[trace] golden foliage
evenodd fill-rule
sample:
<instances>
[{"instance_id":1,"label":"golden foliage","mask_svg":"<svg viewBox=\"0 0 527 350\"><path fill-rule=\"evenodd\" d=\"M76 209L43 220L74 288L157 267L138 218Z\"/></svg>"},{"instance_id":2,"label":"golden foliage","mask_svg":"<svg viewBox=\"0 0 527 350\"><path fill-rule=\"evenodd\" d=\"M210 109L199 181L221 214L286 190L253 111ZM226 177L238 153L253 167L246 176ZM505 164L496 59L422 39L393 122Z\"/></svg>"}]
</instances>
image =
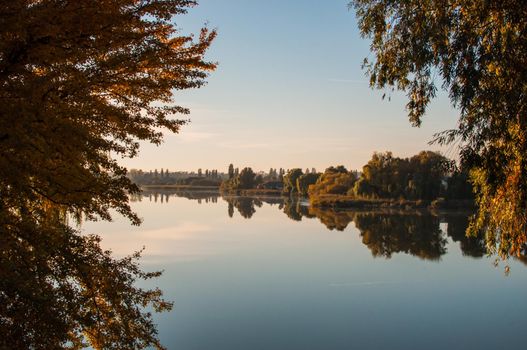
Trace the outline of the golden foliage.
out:
<instances>
[{"instance_id":1,"label":"golden foliage","mask_svg":"<svg viewBox=\"0 0 527 350\"><path fill-rule=\"evenodd\" d=\"M114 260L109 253L101 251L97 237L84 236L66 224L68 217L109 220L113 208L139 225L140 220L130 209L127 195L139 192L126 176L126 171L114 158L136 156L140 139L157 144L161 143L163 127L175 133L187 120L174 118L176 114L188 115L188 109L173 104L173 93L177 90L200 87L215 64L205 60L204 55L217 33L204 27L196 38L178 33L172 17L185 13L196 1L179 0L35 1L14 0L0 2L0 226L1 230L0 263L0 325L2 329L0 347L41 349L80 347L85 340L96 348L116 348L137 349L152 346L160 347L150 315L142 309L149 305L159 310L168 308L159 291L146 291L133 287L135 279L154 277L141 271L134 259Z\"/></svg>"},{"instance_id":2,"label":"golden foliage","mask_svg":"<svg viewBox=\"0 0 527 350\"><path fill-rule=\"evenodd\" d=\"M525 160L527 145L525 134L527 130L527 69L527 2L518 0L502 1L473 0L469 1L421 1L354 0L350 5L356 9L361 34L372 39L371 48L376 59L372 62L365 61L372 88L395 88L405 91L408 97L407 111L412 124L419 125L431 100L435 97L439 80L443 89L447 90L452 103L460 112L458 127L437 135L436 142L458 146L464 167L473 169L471 180L477 191L478 213L470 226L469 232L484 231L491 252L498 252L503 258L527 250L527 164Z\"/></svg>"}]
</instances>

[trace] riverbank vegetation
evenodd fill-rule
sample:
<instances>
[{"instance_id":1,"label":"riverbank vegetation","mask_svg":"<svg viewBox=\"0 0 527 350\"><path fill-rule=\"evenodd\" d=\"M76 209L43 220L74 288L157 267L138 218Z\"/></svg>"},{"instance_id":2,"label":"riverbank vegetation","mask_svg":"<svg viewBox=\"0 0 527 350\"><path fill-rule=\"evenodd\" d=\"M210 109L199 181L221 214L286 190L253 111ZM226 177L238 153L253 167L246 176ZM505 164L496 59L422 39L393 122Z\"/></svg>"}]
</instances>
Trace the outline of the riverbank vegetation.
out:
<instances>
[{"instance_id":1,"label":"riverbank vegetation","mask_svg":"<svg viewBox=\"0 0 527 350\"><path fill-rule=\"evenodd\" d=\"M361 171L349 171L343 165L329 167L322 173L317 172L314 168L303 170L299 168L277 170L272 168L267 172L256 172L250 167L239 169L230 164L227 173L209 172L180 172L172 173L163 170L146 172L134 170L130 175L131 179L141 184L145 188L206 189L216 189L223 194L238 195L259 195L309 198L311 205L320 207L343 208L376 208L380 207L461 209L474 207L474 196L468 173L465 169L459 168L454 161L448 159L439 153L430 151L422 151L409 158L396 157L390 152L375 152Z\"/></svg>"},{"instance_id":2,"label":"riverbank vegetation","mask_svg":"<svg viewBox=\"0 0 527 350\"><path fill-rule=\"evenodd\" d=\"M297 196L309 198L312 205L339 208L369 208L382 207L423 208L430 207L446 209L467 208L474 208L474 196L468 172L437 152L423 151L409 158L396 157L390 152L375 152L361 171L349 171L343 165L329 167L322 173L317 172L314 168L303 170L299 168L277 170L272 168L267 172L256 172L250 167L239 169L230 164L227 173L221 173L217 171L177 172L172 173L162 169L151 171L132 170L129 175L132 180L146 188L212 189L216 188L223 194L254 195Z\"/></svg>"},{"instance_id":3,"label":"riverbank vegetation","mask_svg":"<svg viewBox=\"0 0 527 350\"><path fill-rule=\"evenodd\" d=\"M129 179L134 183L140 186L170 186L174 185L189 186L208 186L219 187L222 181L225 177L225 174L221 173L214 169L213 170L205 169L204 172L201 168L194 172L188 172L184 171L172 172L167 169L160 168L162 169L160 171L156 170L145 171L138 169L131 169L128 174Z\"/></svg>"},{"instance_id":4,"label":"riverbank vegetation","mask_svg":"<svg viewBox=\"0 0 527 350\"><path fill-rule=\"evenodd\" d=\"M273 194L287 196L301 196L309 198L312 205L341 208L358 207L393 207L422 208L429 207L454 208L473 207L474 199L473 191L466 171L457 167L455 163L438 153L430 151L423 151L409 158L397 158L390 152L375 152L369 162L360 171L349 171L343 166L329 167L322 173L317 173L314 169L304 172L299 167L284 171L281 181L273 177L273 173L263 173L257 174L250 168L245 168L240 172L232 172L221 184L220 189L221 193L242 194Z\"/></svg>"},{"instance_id":5,"label":"riverbank vegetation","mask_svg":"<svg viewBox=\"0 0 527 350\"><path fill-rule=\"evenodd\" d=\"M371 159L363 168L361 173L347 171L344 167L328 168L319 178L315 184L310 186L308 193L311 203L316 206L345 207L368 207L383 206L392 207L396 206L417 208L438 205L443 207L472 205L474 199L470 183L467 180L467 174L457 168L454 163L438 153L427 151L423 151L409 158L394 157L391 152L379 153L374 153Z\"/></svg>"}]
</instances>

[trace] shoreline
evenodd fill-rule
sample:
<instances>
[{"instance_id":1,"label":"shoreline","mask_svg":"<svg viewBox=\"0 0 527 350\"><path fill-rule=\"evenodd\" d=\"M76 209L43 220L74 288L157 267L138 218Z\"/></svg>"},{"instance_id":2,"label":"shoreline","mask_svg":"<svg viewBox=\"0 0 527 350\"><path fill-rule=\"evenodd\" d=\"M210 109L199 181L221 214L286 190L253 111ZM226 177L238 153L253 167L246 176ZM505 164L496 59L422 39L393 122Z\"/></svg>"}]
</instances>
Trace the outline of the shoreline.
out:
<instances>
[{"instance_id":1,"label":"shoreline","mask_svg":"<svg viewBox=\"0 0 527 350\"><path fill-rule=\"evenodd\" d=\"M197 185L199 186L187 185L181 185L175 184L173 185L138 185L139 188L143 190L161 189L161 190L165 189L166 190L194 190L198 191L203 190L217 190L219 194L219 186L205 186Z\"/></svg>"},{"instance_id":2,"label":"shoreline","mask_svg":"<svg viewBox=\"0 0 527 350\"><path fill-rule=\"evenodd\" d=\"M307 200L310 205L317 208L342 210L349 209L398 209L409 210L422 209L447 211L452 210L473 211L476 207L474 201L470 200L446 200L442 198L434 200L416 200L394 199L372 199L364 198L360 199L341 195L327 195L316 197L306 197L293 195L294 198ZM233 191L222 191L219 186L203 186L181 185L140 185L141 190L169 190L194 191L198 192L205 191L217 193L220 196L264 196L286 198L291 198L280 190L268 189L248 189Z\"/></svg>"},{"instance_id":3,"label":"shoreline","mask_svg":"<svg viewBox=\"0 0 527 350\"><path fill-rule=\"evenodd\" d=\"M346 196L332 195L327 195L325 196L309 198L309 202L312 207L338 209L373 209L384 208L407 209L423 209L446 210L475 210L475 203L471 200L445 200L441 198L434 200L416 200L394 199L359 199Z\"/></svg>"}]
</instances>

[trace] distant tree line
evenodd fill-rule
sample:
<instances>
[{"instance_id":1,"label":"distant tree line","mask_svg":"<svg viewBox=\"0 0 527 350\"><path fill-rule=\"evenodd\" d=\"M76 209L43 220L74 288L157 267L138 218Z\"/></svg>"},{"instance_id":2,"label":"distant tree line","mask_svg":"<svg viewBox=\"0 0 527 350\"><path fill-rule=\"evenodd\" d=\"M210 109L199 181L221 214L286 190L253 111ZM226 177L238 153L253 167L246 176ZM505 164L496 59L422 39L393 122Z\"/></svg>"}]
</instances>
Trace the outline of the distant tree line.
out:
<instances>
[{"instance_id":1,"label":"distant tree line","mask_svg":"<svg viewBox=\"0 0 527 350\"><path fill-rule=\"evenodd\" d=\"M367 164L363 166L362 172L348 170L342 165L329 167L321 174L314 168L302 170L301 168L286 169L280 168L270 168L268 172L256 172L250 167L239 168L230 163L226 173L219 173L218 170L200 169L195 172L171 172L164 169L145 172L133 169L128 173L133 182L140 185L179 185L202 186L219 186L222 192L235 192L254 189L270 190L286 195L294 195L315 198L334 195L360 199L397 199L415 201L420 200L431 201L440 198L447 200L474 200L473 192L466 169L457 167L456 163L437 152L423 151L409 158L396 157L390 152L375 152Z\"/></svg>"},{"instance_id":2,"label":"distant tree line","mask_svg":"<svg viewBox=\"0 0 527 350\"><path fill-rule=\"evenodd\" d=\"M434 200L440 198L447 200L474 200L473 191L468 179L468 173L466 169L458 168L455 162L448 159L439 153L430 151L422 151L417 154L408 158L395 157L391 152L375 152L372 157L360 172L356 171L349 171L343 166L329 167L322 173L318 173L314 168L308 169L293 168L288 170L271 168L268 173L256 173L249 167L244 168L240 171L231 163L228 168L227 178L222 182L221 189L227 192L259 188L266 189L280 190L282 194L315 197L337 195L360 199L379 199Z\"/></svg>"},{"instance_id":3,"label":"distant tree line","mask_svg":"<svg viewBox=\"0 0 527 350\"><path fill-rule=\"evenodd\" d=\"M256 173L249 167L245 167L240 171L231 163L228 168L228 178L223 181L221 185L221 190L225 192L235 192L241 190L255 189L270 190L278 190L287 193L299 193L307 196L307 189L309 185L315 182L318 176L314 167L310 172L307 168L305 175L300 168L288 170L281 168L270 168L268 173L262 172Z\"/></svg>"},{"instance_id":4,"label":"distant tree line","mask_svg":"<svg viewBox=\"0 0 527 350\"><path fill-rule=\"evenodd\" d=\"M177 172L171 172L162 168L159 172L157 169L148 171L139 170L135 169L131 169L128 174L129 178L137 185L184 185L207 186L219 186L222 180L226 178L226 174L220 173L215 169L211 170L207 169L204 171L200 168L195 172L185 172L181 171Z\"/></svg>"}]
</instances>

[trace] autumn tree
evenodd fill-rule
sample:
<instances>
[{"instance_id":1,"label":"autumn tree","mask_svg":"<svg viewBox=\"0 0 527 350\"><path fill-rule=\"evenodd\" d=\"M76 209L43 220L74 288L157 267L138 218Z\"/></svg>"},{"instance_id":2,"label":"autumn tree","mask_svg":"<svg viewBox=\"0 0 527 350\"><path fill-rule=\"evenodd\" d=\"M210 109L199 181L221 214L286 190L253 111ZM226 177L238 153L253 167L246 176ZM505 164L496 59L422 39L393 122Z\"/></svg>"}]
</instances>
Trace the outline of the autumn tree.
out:
<instances>
[{"instance_id":1,"label":"autumn tree","mask_svg":"<svg viewBox=\"0 0 527 350\"><path fill-rule=\"evenodd\" d=\"M229 163L228 172L228 179L232 179L234 176L234 167L232 163L230 165Z\"/></svg>"},{"instance_id":2,"label":"autumn tree","mask_svg":"<svg viewBox=\"0 0 527 350\"><path fill-rule=\"evenodd\" d=\"M259 175L256 175L254 179L254 183L253 186L257 186L263 183L264 181L263 175L261 174L257 174Z\"/></svg>"},{"instance_id":3,"label":"autumn tree","mask_svg":"<svg viewBox=\"0 0 527 350\"><path fill-rule=\"evenodd\" d=\"M296 181L296 186L297 190L300 195L307 196L308 194L308 190L310 185L314 185L317 181L321 174L313 173L306 172L306 173L298 177Z\"/></svg>"},{"instance_id":4,"label":"autumn tree","mask_svg":"<svg viewBox=\"0 0 527 350\"><path fill-rule=\"evenodd\" d=\"M279 181L283 181L283 178L285 174L285 170L282 168L280 168L279 171L278 175L278 179Z\"/></svg>"},{"instance_id":5,"label":"autumn tree","mask_svg":"<svg viewBox=\"0 0 527 350\"><path fill-rule=\"evenodd\" d=\"M430 200L438 198L441 195L443 187L443 182L451 166L451 162L439 153L430 151L421 151L420 153L412 157L408 161L408 166L410 174L410 179L406 189L406 197L412 199L423 199Z\"/></svg>"},{"instance_id":6,"label":"autumn tree","mask_svg":"<svg viewBox=\"0 0 527 350\"><path fill-rule=\"evenodd\" d=\"M278 177L278 173L276 169L270 168L268 175L267 177L266 175L266 179L272 181L272 180L276 180Z\"/></svg>"},{"instance_id":7,"label":"autumn tree","mask_svg":"<svg viewBox=\"0 0 527 350\"><path fill-rule=\"evenodd\" d=\"M295 168L290 170L283 176L283 182L284 186L283 191L286 193L293 193L297 192L297 179L301 176L303 175L302 170L299 168Z\"/></svg>"},{"instance_id":8,"label":"autumn tree","mask_svg":"<svg viewBox=\"0 0 527 350\"><path fill-rule=\"evenodd\" d=\"M115 210L137 224L141 221L130 209L127 195L138 193L138 188L126 177L127 171L115 159L137 156L140 139L160 145L163 129L176 133L186 121L189 110L173 103L173 91L200 87L216 64L205 61L204 54L217 33L204 29L195 37L178 33L173 16L183 14L197 2L186 0L118 0L100 1L12 0L0 2L0 245L0 325L2 333L0 348L50 349L81 346L84 342L96 349L108 348L139 349L160 346L150 314L143 307L161 310L169 308L158 290L144 290L134 287L135 280L155 276L141 271L133 257L117 261L107 252L102 251L97 237L80 233L73 225L80 219L110 219L110 210Z\"/></svg>"},{"instance_id":9,"label":"autumn tree","mask_svg":"<svg viewBox=\"0 0 527 350\"><path fill-rule=\"evenodd\" d=\"M262 179L260 175L259 179L254 172L251 167L245 167L238 174L237 167L235 171L232 178L224 180L221 184L220 189L223 192L238 192L239 190L250 189L254 188Z\"/></svg>"},{"instance_id":10,"label":"autumn tree","mask_svg":"<svg viewBox=\"0 0 527 350\"><path fill-rule=\"evenodd\" d=\"M256 175L250 167L246 167L241 170L241 171L237 177L238 189L250 189L254 187L255 183L255 179Z\"/></svg>"},{"instance_id":11,"label":"autumn tree","mask_svg":"<svg viewBox=\"0 0 527 350\"><path fill-rule=\"evenodd\" d=\"M320 175L316 174L316 181L308 186L308 190L309 196L313 199L316 197L327 195L345 195L353 191L354 184L357 181L356 174L352 172L348 172L344 166L339 166L335 167L331 166L325 170L325 172Z\"/></svg>"},{"instance_id":12,"label":"autumn tree","mask_svg":"<svg viewBox=\"0 0 527 350\"><path fill-rule=\"evenodd\" d=\"M457 128L437 135L436 142L458 145L462 162L470 168L470 178L477 192L476 198L479 210L471 222L468 232L484 231L488 239L488 248L504 257L521 254L527 241L527 113L527 11L527 2L518 0L502 1L473 0L469 1L421 1L355 0L349 5L355 9L361 33L372 40L371 49L374 55L373 62L365 61L372 87L383 89L390 87L405 91L408 97L407 108L411 124L419 126L429 104L436 95L438 84L449 93L450 100L460 113Z\"/></svg>"},{"instance_id":13,"label":"autumn tree","mask_svg":"<svg viewBox=\"0 0 527 350\"><path fill-rule=\"evenodd\" d=\"M386 198L397 199L401 198L415 200L432 200L439 197L443 188L443 181L447 174L451 165L451 161L438 153L430 151L421 151L420 153L409 158L404 158L394 157L391 152L383 152L385 153L374 152L373 156L363 168L361 176L354 186L354 194L359 197L374 198Z\"/></svg>"}]
</instances>

